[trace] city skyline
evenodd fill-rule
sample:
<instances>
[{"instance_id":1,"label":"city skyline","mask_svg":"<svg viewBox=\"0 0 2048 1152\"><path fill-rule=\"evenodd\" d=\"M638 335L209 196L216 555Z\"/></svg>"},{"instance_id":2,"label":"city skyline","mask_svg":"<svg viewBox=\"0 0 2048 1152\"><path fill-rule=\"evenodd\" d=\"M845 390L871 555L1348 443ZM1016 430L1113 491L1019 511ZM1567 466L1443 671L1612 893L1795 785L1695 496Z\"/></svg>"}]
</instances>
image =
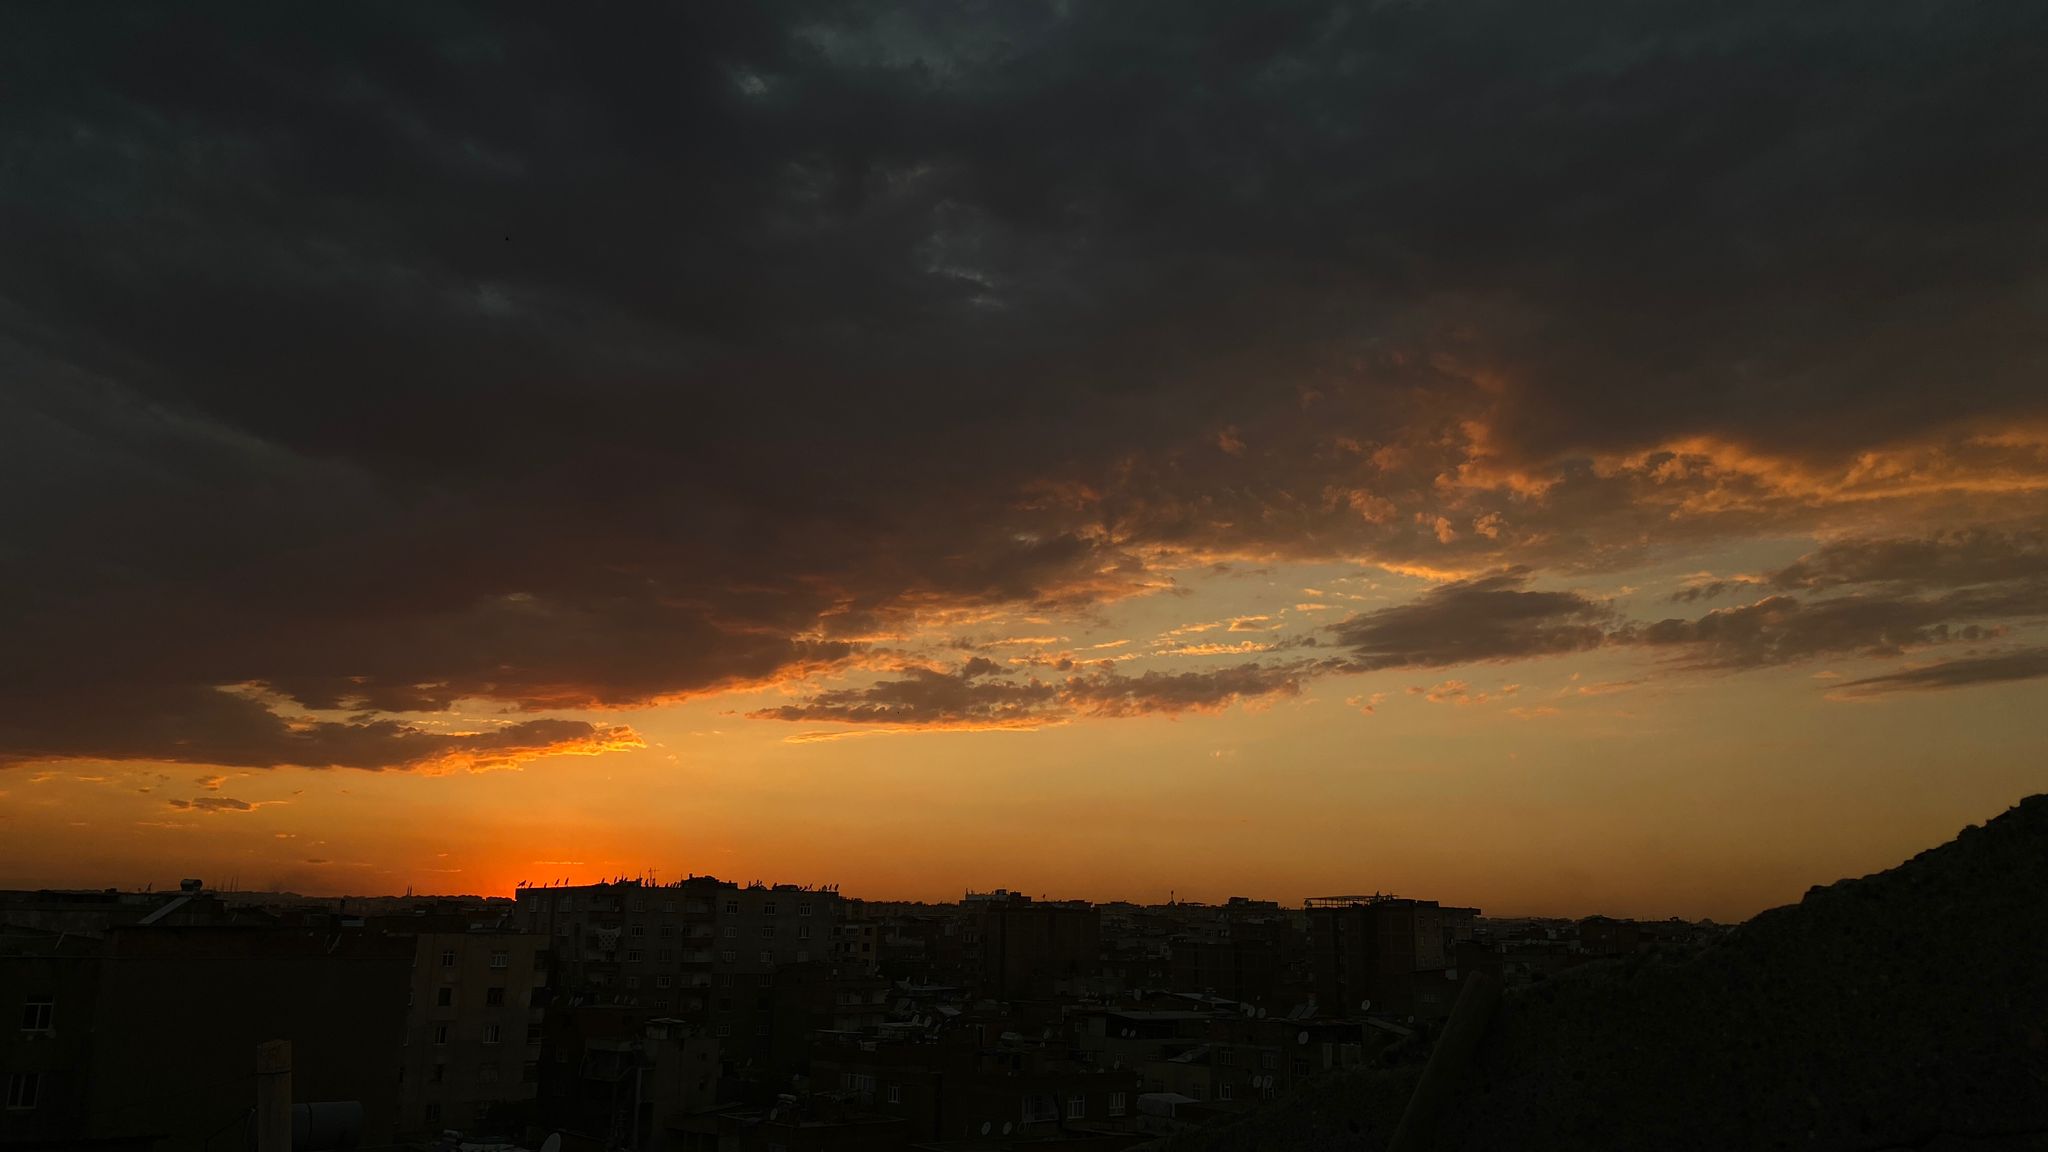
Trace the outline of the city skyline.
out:
<instances>
[{"instance_id":1,"label":"city skyline","mask_svg":"<svg viewBox=\"0 0 2048 1152\"><path fill-rule=\"evenodd\" d=\"M139 886L193 875L321 895L473 891L642 869L834 883L860 897L926 899L992 886L1080 899L1300 898L1366 886L1510 914L1742 919L1839 878L1884 870L2041 789L2039 718L2048 679L2048 279L2048 155L2025 145L2048 83L2023 50L2048 28L2017 7L1809 5L1168 5L690 9L576 14L449 7L252 13L22 6L5 14L0 326L0 888Z\"/></svg>"}]
</instances>

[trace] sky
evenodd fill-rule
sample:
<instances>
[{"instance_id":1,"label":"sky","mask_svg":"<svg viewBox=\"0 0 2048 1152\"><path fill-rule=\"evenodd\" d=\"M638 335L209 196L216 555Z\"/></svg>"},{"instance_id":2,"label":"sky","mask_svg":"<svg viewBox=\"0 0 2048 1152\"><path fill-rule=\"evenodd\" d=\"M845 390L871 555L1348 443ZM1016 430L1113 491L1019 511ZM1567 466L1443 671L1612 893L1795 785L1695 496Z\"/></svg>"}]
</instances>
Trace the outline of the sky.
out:
<instances>
[{"instance_id":1,"label":"sky","mask_svg":"<svg viewBox=\"0 0 2048 1152\"><path fill-rule=\"evenodd\" d=\"M1993 2L1385 0L1375 3L1014 3L9 6L0 15L0 886L143 886L182 878L310 893L472 892L627 874L829 884L872 899L952 899L968 888L1135 901L1389 891L1510 914L1744 917L1838 878L1886 868L2042 788L2048 633L2048 7Z\"/></svg>"}]
</instances>

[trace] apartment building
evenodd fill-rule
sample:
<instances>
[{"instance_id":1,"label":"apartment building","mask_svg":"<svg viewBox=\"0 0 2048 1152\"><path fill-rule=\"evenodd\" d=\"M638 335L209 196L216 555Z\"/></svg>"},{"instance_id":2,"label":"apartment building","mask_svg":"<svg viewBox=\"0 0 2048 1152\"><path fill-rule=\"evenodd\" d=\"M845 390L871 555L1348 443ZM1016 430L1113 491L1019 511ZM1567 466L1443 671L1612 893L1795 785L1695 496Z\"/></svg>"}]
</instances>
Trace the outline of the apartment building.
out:
<instances>
[{"instance_id":1,"label":"apartment building","mask_svg":"<svg viewBox=\"0 0 2048 1152\"><path fill-rule=\"evenodd\" d=\"M837 890L790 885L740 884L711 877L692 877L665 885L632 880L590 885L519 889L516 900L520 927L552 940L557 987L588 1002L628 1006L700 1027L718 1039L728 1066L739 1070L767 1059L775 1031L772 1019L776 973L785 967L831 961L836 955L843 904Z\"/></svg>"},{"instance_id":2,"label":"apartment building","mask_svg":"<svg viewBox=\"0 0 2048 1152\"><path fill-rule=\"evenodd\" d=\"M464 931L425 931L416 935L400 1066L399 1128L403 1132L432 1133L450 1129L514 1132L536 1094L548 992L550 937L511 928L481 925Z\"/></svg>"}]
</instances>

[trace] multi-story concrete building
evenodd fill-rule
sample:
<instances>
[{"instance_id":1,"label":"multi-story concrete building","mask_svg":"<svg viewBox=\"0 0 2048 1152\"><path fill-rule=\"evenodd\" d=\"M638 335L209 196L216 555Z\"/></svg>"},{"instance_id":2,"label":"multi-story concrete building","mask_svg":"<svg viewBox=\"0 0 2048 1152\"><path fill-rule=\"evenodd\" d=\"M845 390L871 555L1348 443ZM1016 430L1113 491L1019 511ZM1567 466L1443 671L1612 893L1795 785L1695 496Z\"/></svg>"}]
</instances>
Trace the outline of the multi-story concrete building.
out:
<instances>
[{"instance_id":1,"label":"multi-story concrete building","mask_svg":"<svg viewBox=\"0 0 2048 1152\"><path fill-rule=\"evenodd\" d=\"M1002 998L1052 995L1064 985L1098 979L1102 973L1101 922L1099 910L1085 902L1035 902L1029 897L999 889L991 894L969 894L970 922L968 944L983 992Z\"/></svg>"},{"instance_id":2,"label":"multi-story concrete building","mask_svg":"<svg viewBox=\"0 0 2048 1152\"><path fill-rule=\"evenodd\" d=\"M0 894L0 1003L11 1002L18 1027L0 1035L0 1077L7 1094L0 1112L0 1146L130 1148L170 1152L202 1152L247 1115L255 1099L250 1073L258 1044L290 1041L294 1095L301 1101L358 1101L362 1144L388 1144L396 1127L396 1072L411 942L367 930L361 921L332 915L286 923L264 911L231 909L195 883L177 894Z\"/></svg>"},{"instance_id":3,"label":"multi-story concrete building","mask_svg":"<svg viewBox=\"0 0 2048 1152\"><path fill-rule=\"evenodd\" d=\"M450 1128L473 1132L499 1130L511 1135L525 1119L538 1085L543 1015L547 1004L550 937L481 924L470 931L421 931L416 938L401 1059L399 1125L402 1132L435 1133Z\"/></svg>"},{"instance_id":4,"label":"multi-story concrete building","mask_svg":"<svg viewBox=\"0 0 2048 1152\"><path fill-rule=\"evenodd\" d=\"M903 1121L911 1144L993 1137L1020 1142L1049 1139L1059 1132L1112 1131L1131 1118L1142 1081L1136 1069L1103 1067L1074 1060L1067 1048L996 1042L967 1029L935 1039L835 1037L821 1043L813 1056L811 1078L814 1089L837 1094L864 1110Z\"/></svg>"},{"instance_id":5,"label":"multi-story concrete building","mask_svg":"<svg viewBox=\"0 0 2048 1152\"><path fill-rule=\"evenodd\" d=\"M1338 1014L1362 1011L1395 1015L1440 1016L1447 1014L1455 991L1455 969L1450 967L1444 914L1437 902L1388 896L1320 897L1307 901L1317 1004L1327 1013Z\"/></svg>"},{"instance_id":6,"label":"multi-story concrete building","mask_svg":"<svg viewBox=\"0 0 2048 1152\"><path fill-rule=\"evenodd\" d=\"M519 889L516 899L521 928L552 939L556 987L594 1002L636 1007L650 1014L701 1027L719 1040L727 1066L737 1070L766 1059L774 1034L771 1011L775 974L783 967L833 959L837 943L842 903L836 890L785 885L743 885L710 877L692 877L662 886L637 880L591 885Z\"/></svg>"}]
</instances>

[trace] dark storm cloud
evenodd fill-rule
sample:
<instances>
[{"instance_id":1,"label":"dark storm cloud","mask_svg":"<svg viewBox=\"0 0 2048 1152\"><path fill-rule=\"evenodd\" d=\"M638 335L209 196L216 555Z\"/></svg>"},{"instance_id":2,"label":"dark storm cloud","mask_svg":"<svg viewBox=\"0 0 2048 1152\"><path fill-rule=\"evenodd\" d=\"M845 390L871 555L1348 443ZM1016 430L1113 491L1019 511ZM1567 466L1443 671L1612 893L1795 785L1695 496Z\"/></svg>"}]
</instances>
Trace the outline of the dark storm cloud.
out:
<instances>
[{"instance_id":1,"label":"dark storm cloud","mask_svg":"<svg viewBox=\"0 0 2048 1152\"><path fill-rule=\"evenodd\" d=\"M1949 588L1988 583L2048 579L2048 533L2039 528L2008 530L1979 528L1917 538L1848 539L1828 543L1814 553L1771 574L1770 582L1782 589L1823 589L1842 585L1879 583L1919 588Z\"/></svg>"},{"instance_id":2,"label":"dark storm cloud","mask_svg":"<svg viewBox=\"0 0 2048 1152\"><path fill-rule=\"evenodd\" d=\"M1950 642L1982 640L2002 634L2003 621L2048 614L2048 581L2036 580L1934 596L1919 596L1861 592L1807 600L1776 594L1750 604L1713 611L1694 619L1670 619L1626 626L1612 637L1618 643L1679 647L1688 660L1703 666L1738 668L1786 663L1832 654L1895 656L1911 649Z\"/></svg>"},{"instance_id":3,"label":"dark storm cloud","mask_svg":"<svg viewBox=\"0 0 2048 1152\"><path fill-rule=\"evenodd\" d=\"M166 802L173 809L200 811L212 813L227 812L245 812L254 810L259 806L236 798L207 796L190 800L173 799Z\"/></svg>"},{"instance_id":4,"label":"dark storm cloud","mask_svg":"<svg viewBox=\"0 0 2048 1152\"><path fill-rule=\"evenodd\" d=\"M1740 586L1737 582L1713 580L1704 583L1686 586L1668 595L1667 600L1672 603L1693 603L1703 600L1712 600Z\"/></svg>"},{"instance_id":5,"label":"dark storm cloud","mask_svg":"<svg viewBox=\"0 0 2048 1152\"><path fill-rule=\"evenodd\" d=\"M1867 697L1897 692L1938 690L2048 677L2048 649L2037 648L1989 656L1971 657L1947 661L1887 674L1844 682L1829 695L1843 697Z\"/></svg>"},{"instance_id":6,"label":"dark storm cloud","mask_svg":"<svg viewBox=\"0 0 2048 1152\"><path fill-rule=\"evenodd\" d=\"M1935 464L2027 490L2033 441L1970 441L1972 420L2023 433L2041 418L2048 78L2030 49L2048 37L2048 10L2032 4L1476 1L1433 4L474 6L11 5L0 17L0 578L0 760L89 754L213 763L417 764L448 739L376 719L302 731L223 709L214 686L251 683L318 709L433 710L475 696L530 709L643 703L831 669L914 605L1079 607L1162 587L1154 551L1385 557L1476 570L1518 557L1604 563L1690 521L1635 512L1646 495L1711 509L1722 532L1753 528L1786 491L1810 503L1811 469L1926 435L1951 436ZM1481 610L1531 610L1435 644L1399 615L1358 627L1368 666L1573 650L1600 626L1594 606L1504 586Z\"/></svg>"},{"instance_id":7,"label":"dark storm cloud","mask_svg":"<svg viewBox=\"0 0 2048 1152\"><path fill-rule=\"evenodd\" d=\"M1360 614L1330 627L1338 643L1353 650L1358 671L1402 667L1433 667L1474 662L1511 660L1581 651L1602 645L1614 613L1610 607L1571 591L1529 591L1530 573L1523 568L1448 584L1430 589L1411 603Z\"/></svg>"},{"instance_id":8,"label":"dark storm cloud","mask_svg":"<svg viewBox=\"0 0 2048 1152\"><path fill-rule=\"evenodd\" d=\"M752 718L934 728L1035 727L1080 716L1123 717L1217 711L1235 703L1296 695L1316 670L1306 662L1275 666L1247 663L1233 667L1177 672L1150 671L1133 677L1106 670L1072 676L1060 681L992 679L978 657L956 673L927 668L908 669L901 679L881 681L863 688L826 690L797 703L749 713Z\"/></svg>"},{"instance_id":9,"label":"dark storm cloud","mask_svg":"<svg viewBox=\"0 0 2048 1152\"><path fill-rule=\"evenodd\" d=\"M1133 677L1110 674L1074 678L1065 685L1065 699L1082 714L1100 716L1177 715L1188 712L1213 712L1234 703L1298 695L1305 681L1329 668L1328 664L1298 662L1278 665L1242 664L1234 667L1178 672L1150 671Z\"/></svg>"},{"instance_id":10,"label":"dark storm cloud","mask_svg":"<svg viewBox=\"0 0 2048 1152\"><path fill-rule=\"evenodd\" d=\"M354 721L290 721L253 695L200 688L151 691L147 686L113 683L106 698L27 697L0 702L0 728L9 739L0 752L0 767L33 761L66 759L145 760L259 768L286 765L379 769L389 767L484 767L551 752L579 752L639 744L631 729L542 717L471 733L441 733L389 719Z\"/></svg>"},{"instance_id":11,"label":"dark storm cloud","mask_svg":"<svg viewBox=\"0 0 2048 1152\"><path fill-rule=\"evenodd\" d=\"M802 702L750 713L756 719L815 720L899 726L1029 726L1043 721L1060 693L1057 686L1035 680L1021 683L1004 680L978 679L981 669L967 669L957 675L931 668L912 668L898 680L886 680L860 689L838 689L821 692Z\"/></svg>"},{"instance_id":12,"label":"dark storm cloud","mask_svg":"<svg viewBox=\"0 0 2048 1152\"><path fill-rule=\"evenodd\" d=\"M1748 604L1714 610L1698 617L1627 625L1612 637L1618 642L1680 648L1688 660L1713 667L1755 667L1844 653L1890 656L1935 644L1980 640L2000 634L2012 622L2048 616L2048 548L2039 529L1972 529L1916 538L1863 538L1834 541L1766 577L1766 584L1779 590Z\"/></svg>"}]
</instances>

